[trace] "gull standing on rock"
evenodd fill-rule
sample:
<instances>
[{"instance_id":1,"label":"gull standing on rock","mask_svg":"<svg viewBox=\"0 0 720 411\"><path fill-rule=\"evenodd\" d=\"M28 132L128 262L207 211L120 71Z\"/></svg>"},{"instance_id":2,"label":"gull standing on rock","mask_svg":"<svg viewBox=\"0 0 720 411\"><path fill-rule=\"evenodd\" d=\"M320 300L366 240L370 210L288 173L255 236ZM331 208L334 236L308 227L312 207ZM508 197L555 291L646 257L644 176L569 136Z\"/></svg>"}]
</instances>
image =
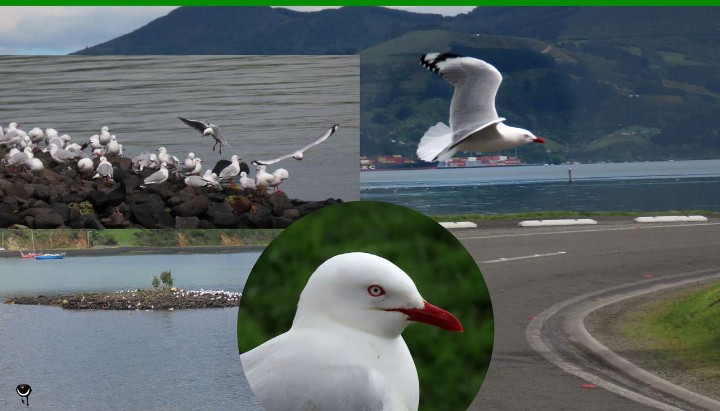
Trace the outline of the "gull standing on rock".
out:
<instances>
[{"instance_id":1,"label":"gull standing on rock","mask_svg":"<svg viewBox=\"0 0 720 411\"><path fill-rule=\"evenodd\" d=\"M414 322L420 322L449 331L462 331L462 325L452 314L425 301L412 280L405 272L390 261L372 254L355 252L335 256L321 264L311 276L300 296L292 326L288 331L241 355L242 366L250 386L265 411L308 410L377 411L418 411L420 396L418 375L413 358L401 335L405 328Z\"/></svg>"},{"instance_id":2,"label":"gull standing on rock","mask_svg":"<svg viewBox=\"0 0 720 411\"><path fill-rule=\"evenodd\" d=\"M96 169L96 174L92 178L94 179L101 178L105 181L109 181L113 180L113 176L114 172L112 164L108 162L106 157L102 156L104 157L100 157L100 161Z\"/></svg>"},{"instance_id":3,"label":"gull standing on rock","mask_svg":"<svg viewBox=\"0 0 720 411\"><path fill-rule=\"evenodd\" d=\"M122 150L121 146L117 141L117 139L115 135L111 135L111 139L105 147L105 151L107 155L120 155Z\"/></svg>"},{"instance_id":4,"label":"gull standing on rock","mask_svg":"<svg viewBox=\"0 0 720 411\"><path fill-rule=\"evenodd\" d=\"M544 139L536 136L528 130L508 126L501 122L506 119L498 116L495 106L495 98L502 79L500 72L493 66L479 59L448 53L429 53L423 55L420 60L423 66L439 75L452 84L455 88L450 107L449 126L439 122L428 130L419 142L417 153L419 158L427 162L448 160L458 151L475 151L484 152L509 149L533 142L544 143Z\"/></svg>"},{"instance_id":5,"label":"gull standing on rock","mask_svg":"<svg viewBox=\"0 0 720 411\"><path fill-rule=\"evenodd\" d=\"M219 126L216 125L204 120L190 120L179 116L175 116L187 125L201 133L203 137L212 136L215 141L213 147L213 151L215 151L215 147L219 144L219 154L222 154L222 150L223 146L230 148L231 147L227 142Z\"/></svg>"},{"instance_id":6,"label":"gull standing on rock","mask_svg":"<svg viewBox=\"0 0 720 411\"><path fill-rule=\"evenodd\" d=\"M248 177L246 172L242 171L240 174L240 183L243 188L245 188L255 190L257 189L256 184L254 179Z\"/></svg>"},{"instance_id":7,"label":"gull standing on rock","mask_svg":"<svg viewBox=\"0 0 720 411\"><path fill-rule=\"evenodd\" d=\"M112 136L109 131L109 129L107 126L103 126L99 135L99 141L101 145L106 146L111 140Z\"/></svg>"},{"instance_id":8,"label":"gull standing on rock","mask_svg":"<svg viewBox=\"0 0 720 411\"><path fill-rule=\"evenodd\" d=\"M70 160L81 157L82 156L81 152L75 152L69 151L59 147L53 142L49 147L44 150L45 152L49 151L52 159L58 163L63 164Z\"/></svg>"},{"instance_id":9,"label":"gull standing on rock","mask_svg":"<svg viewBox=\"0 0 720 411\"><path fill-rule=\"evenodd\" d=\"M302 160L304 151L305 151L321 143L329 138L339 128L339 124L334 124L334 125L327 130L327 131L310 143L300 149L288 154L282 156L267 160L253 160L251 164L258 165L270 165L291 157L297 160Z\"/></svg>"},{"instance_id":10,"label":"gull standing on rock","mask_svg":"<svg viewBox=\"0 0 720 411\"><path fill-rule=\"evenodd\" d=\"M140 186L140 188L145 188L149 185L155 184L159 184L167 180L169 176L169 172L167 169L167 163L161 163L160 170L148 176Z\"/></svg>"},{"instance_id":11,"label":"gull standing on rock","mask_svg":"<svg viewBox=\"0 0 720 411\"><path fill-rule=\"evenodd\" d=\"M238 175L241 171L239 161L240 159L238 155L233 155L231 158L231 164L224 168L218 175L220 180L231 179Z\"/></svg>"}]
</instances>

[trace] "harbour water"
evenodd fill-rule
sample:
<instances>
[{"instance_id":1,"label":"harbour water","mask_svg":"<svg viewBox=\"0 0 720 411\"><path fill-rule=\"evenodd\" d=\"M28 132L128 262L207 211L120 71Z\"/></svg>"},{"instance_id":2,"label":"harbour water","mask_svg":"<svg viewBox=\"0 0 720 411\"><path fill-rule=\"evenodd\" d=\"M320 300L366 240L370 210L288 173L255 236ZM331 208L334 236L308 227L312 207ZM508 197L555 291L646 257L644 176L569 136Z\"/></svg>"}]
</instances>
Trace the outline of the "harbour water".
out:
<instances>
[{"instance_id":1,"label":"harbour water","mask_svg":"<svg viewBox=\"0 0 720 411\"><path fill-rule=\"evenodd\" d=\"M0 304L0 410L26 409L13 389L23 382L31 386L30 406L35 409L60 410L256 410L260 409L244 378L238 353L236 332L237 308L166 311L71 311L55 307ZM8 258L0 258L0 299L4 302L9 296L21 293L50 294L65 292L124 290L149 287L151 278L164 270L171 270L176 286L186 289L221 289L240 292L259 253L253 253L145 255L93 257L68 257L63 260L43 261Z\"/></svg>"},{"instance_id":2,"label":"harbour water","mask_svg":"<svg viewBox=\"0 0 720 411\"><path fill-rule=\"evenodd\" d=\"M466 168L398 171L378 171L361 173L361 199L389 202L406 206L431 215L443 215L473 213L491 214L559 210L582 211L636 211L703 210L720 211L720 160L700 160L696 161L682 161L534 166ZM568 170L572 170L572 184L568 180Z\"/></svg>"},{"instance_id":3,"label":"harbour water","mask_svg":"<svg viewBox=\"0 0 720 411\"><path fill-rule=\"evenodd\" d=\"M123 146L128 157L165 146L169 153L183 159L192 151L204 160L204 168L212 168L219 159L229 160L234 153L249 164L253 159L268 159L292 152L312 141L335 123L341 124L338 132L329 140L305 153L303 161L289 159L267 167L269 172L283 166L291 176L281 187L292 199L321 200L329 198L358 199L358 165L347 158L357 158L359 151L359 58L355 56L116 56L106 57L69 56L45 57L0 56L1 123L4 127L14 120L27 132L33 127L52 128L70 135L74 142L84 143L106 125ZM176 114L191 119L205 119L221 126L231 147L224 149L222 155L212 151L213 141L178 121Z\"/></svg>"}]
</instances>

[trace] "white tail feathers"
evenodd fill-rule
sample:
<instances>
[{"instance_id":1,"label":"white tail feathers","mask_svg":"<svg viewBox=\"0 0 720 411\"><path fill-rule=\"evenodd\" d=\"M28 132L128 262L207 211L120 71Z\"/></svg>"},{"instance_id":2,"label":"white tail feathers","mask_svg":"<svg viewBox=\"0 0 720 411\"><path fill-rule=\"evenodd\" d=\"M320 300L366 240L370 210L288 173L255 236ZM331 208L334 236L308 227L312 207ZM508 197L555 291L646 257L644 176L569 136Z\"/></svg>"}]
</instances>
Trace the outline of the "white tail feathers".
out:
<instances>
[{"instance_id":1,"label":"white tail feathers","mask_svg":"<svg viewBox=\"0 0 720 411\"><path fill-rule=\"evenodd\" d=\"M420 159L430 162L435 161L443 161L449 159L458 149L447 149L452 145L453 133L450 127L442 122L438 122L437 124L429 128L421 139L417 150L417 154Z\"/></svg>"}]
</instances>

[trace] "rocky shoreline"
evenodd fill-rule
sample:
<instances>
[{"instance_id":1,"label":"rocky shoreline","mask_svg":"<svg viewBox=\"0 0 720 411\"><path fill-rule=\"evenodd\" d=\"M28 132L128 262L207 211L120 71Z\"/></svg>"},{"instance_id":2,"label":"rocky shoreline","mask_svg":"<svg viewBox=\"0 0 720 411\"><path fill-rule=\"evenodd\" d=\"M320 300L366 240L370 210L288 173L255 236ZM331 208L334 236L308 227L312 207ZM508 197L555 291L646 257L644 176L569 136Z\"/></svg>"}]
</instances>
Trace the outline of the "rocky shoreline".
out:
<instances>
[{"instance_id":1,"label":"rocky shoreline","mask_svg":"<svg viewBox=\"0 0 720 411\"><path fill-rule=\"evenodd\" d=\"M131 171L132 163L129 158L117 156L107 156L114 169L114 181L88 180L70 167L55 163L48 153L38 152L34 155L53 168L47 167L37 174L26 172L14 174L5 166L0 173L0 227L45 229L52 228L82 228L91 229L114 228L143 228L158 229L169 228L192 229L235 228L285 228L301 217L317 209L343 201L339 199L329 199L322 201L307 201L289 198L282 192L269 194L258 191L230 186L218 191L208 187L196 188L186 186L182 180L173 176L165 182L140 189L143 179L155 171L148 170L135 174Z\"/></svg>"},{"instance_id":2,"label":"rocky shoreline","mask_svg":"<svg viewBox=\"0 0 720 411\"><path fill-rule=\"evenodd\" d=\"M170 310L237 307L242 293L224 291L198 290L185 291L177 288L170 289L156 289L114 292L110 293L86 293L50 296L19 296L8 299L6 304L58 306L65 309L78 310L112 310L137 311Z\"/></svg>"}]
</instances>

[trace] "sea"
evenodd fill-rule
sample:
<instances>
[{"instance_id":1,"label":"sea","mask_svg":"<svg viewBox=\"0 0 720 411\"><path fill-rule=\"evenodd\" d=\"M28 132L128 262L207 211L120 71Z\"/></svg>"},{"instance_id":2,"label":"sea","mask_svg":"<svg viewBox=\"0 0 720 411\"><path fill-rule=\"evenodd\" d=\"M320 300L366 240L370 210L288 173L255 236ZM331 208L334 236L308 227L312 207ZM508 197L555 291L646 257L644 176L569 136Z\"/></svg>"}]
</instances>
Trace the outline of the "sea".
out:
<instances>
[{"instance_id":1,"label":"sea","mask_svg":"<svg viewBox=\"0 0 720 411\"><path fill-rule=\"evenodd\" d=\"M564 210L584 212L595 211L645 211L650 212L674 210L690 211L695 210L720 211L720 160L679 161L521 166L510 166L361 172L360 199L389 202L412 208L429 215L478 214L494 214Z\"/></svg>"},{"instance_id":2,"label":"sea","mask_svg":"<svg viewBox=\"0 0 720 411\"><path fill-rule=\"evenodd\" d=\"M242 371L237 342L237 308L160 311L73 311L55 307L0 304L0 410L19 410L261 410L249 387ZM175 286L184 289L202 289L241 291L249 273L260 253L248 253L140 255L89 257L67 257L62 260L28 260L17 257L0 258L0 299L4 303L8 297L21 294L46 295L71 292L132 290L150 287L151 278L166 270L171 271ZM32 386L29 408L22 404L14 389L19 383Z\"/></svg>"},{"instance_id":3,"label":"sea","mask_svg":"<svg viewBox=\"0 0 720 411\"><path fill-rule=\"evenodd\" d=\"M255 172L251 160L265 160L291 153L316 139L335 123L340 125L338 131L327 141L305 152L303 160L290 159L268 166L270 172L277 168L286 168L290 177L281 187L290 197L306 200L342 199L347 201L358 199L358 164L359 148L359 56L81 56L0 56L0 124L6 127L11 122L18 122L26 133L34 127L51 128L70 135L73 141L82 144L106 125L124 147L126 157L133 157L145 151L154 152L161 146L182 160L191 152L203 159L205 168L212 168L220 158L229 160L234 153L251 167L251 177ZM212 151L214 140L206 138L177 119L176 115L191 119L207 120L220 126L231 147L223 149L222 154Z\"/></svg>"}]
</instances>

